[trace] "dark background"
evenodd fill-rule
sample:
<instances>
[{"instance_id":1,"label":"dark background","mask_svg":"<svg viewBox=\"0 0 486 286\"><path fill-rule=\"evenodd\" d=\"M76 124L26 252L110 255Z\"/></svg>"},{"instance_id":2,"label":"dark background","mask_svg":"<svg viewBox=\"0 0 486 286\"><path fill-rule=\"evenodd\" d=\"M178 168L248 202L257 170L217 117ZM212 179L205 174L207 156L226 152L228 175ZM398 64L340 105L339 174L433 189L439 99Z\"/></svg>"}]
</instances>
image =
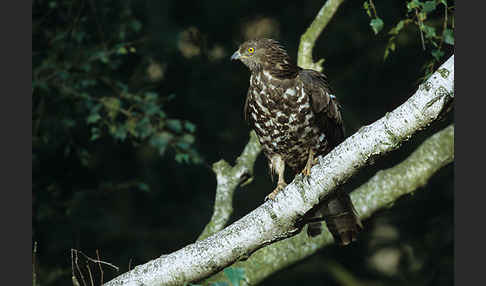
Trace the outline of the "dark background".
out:
<instances>
[{"instance_id":1,"label":"dark background","mask_svg":"<svg viewBox=\"0 0 486 286\"><path fill-rule=\"evenodd\" d=\"M247 142L249 129L243 119L242 111L249 80L249 71L240 63L231 62L228 57L248 37L268 36L278 39L295 60L300 37L322 6L324 1L33 1L33 170L33 243L37 241L36 268L39 285L65 285L70 282L71 270L70 248L75 248L94 258L98 248L102 259L119 266L122 272L133 266L178 249L194 241L211 216L216 182L210 165L221 158L233 163ZM365 230L357 242L348 247L329 246L310 258L265 280L264 285L294 285L298 282L313 285L451 285L453 280L453 165L443 169L422 189L397 201L391 208L381 211L365 222ZM389 36L385 33L408 14L405 1L373 1L385 24L384 31L375 36L361 1L345 1L317 41L313 59L325 58L324 71L341 104L348 136L364 125L373 122L405 101L417 88L426 72L423 68L433 59L430 46L423 52L418 29L410 25L399 35L397 50L384 61L383 55ZM99 128L100 137L92 141L93 125L88 119L95 107L79 94L86 92L93 98L116 97L119 91L117 83L125 84L128 91L135 93L149 90L157 94L161 110L171 119L192 122L197 130L160 127L157 131L183 136L189 134L196 139L187 141L189 147L174 139L163 148L147 138L135 135L124 138L109 128L126 123L120 115ZM253 183L236 191L234 221L255 208L273 188L263 155L257 161ZM365 169L345 187L351 191L379 170L393 166L401 161L425 139L453 121L452 115L415 136L398 150ZM129 52L109 54L108 59L94 62L89 70L82 68L87 59L99 56L99 51L119 51L122 46ZM439 35L443 14L438 10L429 17L430 25L436 26ZM443 62L452 52L453 46L444 46ZM105 282L118 274L105 268ZM121 105L130 111L132 101L122 99ZM107 111L99 113L103 119L110 116ZM83 83L87 79L95 80L95 84ZM75 92L67 91L66 86L75 88ZM176 156L186 154L187 161Z\"/></svg>"}]
</instances>

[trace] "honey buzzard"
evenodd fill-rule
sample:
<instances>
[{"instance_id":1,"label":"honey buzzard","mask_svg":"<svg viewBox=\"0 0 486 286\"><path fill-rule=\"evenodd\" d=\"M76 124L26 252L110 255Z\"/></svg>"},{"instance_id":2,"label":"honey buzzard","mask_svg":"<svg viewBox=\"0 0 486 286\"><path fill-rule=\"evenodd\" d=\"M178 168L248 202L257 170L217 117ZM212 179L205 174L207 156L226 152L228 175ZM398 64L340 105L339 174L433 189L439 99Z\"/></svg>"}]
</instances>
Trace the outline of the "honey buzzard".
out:
<instances>
[{"instance_id":1,"label":"honey buzzard","mask_svg":"<svg viewBox=\"0 0 486 286\"><path fill-rule=\"evenodd\" d=\"M338 103L330 91L324 74L310 69L303 69L294 64L280 43L274 40L265 38L245 41L231 57L232 60L241 60L251 71L250 83L244 108L245 117L251 128L255 130L267 158L272 175L277 174L278 180L276 188L265 199L274 199L278 192L287 186L284 177L285 165L289 166L295 173L300 172L309 176L311 167L315 162L315 156L324 155L344 140L344 129ZM362 227L361 223L354 210L352 203L348 194L339 192L336 196L322 205L315 214L323 216L330 231L337 242L345 245L355 240ZM308 225L307 233L312 237L321 233L321 222L313 222Z\"/></svg>"}]
</instances>

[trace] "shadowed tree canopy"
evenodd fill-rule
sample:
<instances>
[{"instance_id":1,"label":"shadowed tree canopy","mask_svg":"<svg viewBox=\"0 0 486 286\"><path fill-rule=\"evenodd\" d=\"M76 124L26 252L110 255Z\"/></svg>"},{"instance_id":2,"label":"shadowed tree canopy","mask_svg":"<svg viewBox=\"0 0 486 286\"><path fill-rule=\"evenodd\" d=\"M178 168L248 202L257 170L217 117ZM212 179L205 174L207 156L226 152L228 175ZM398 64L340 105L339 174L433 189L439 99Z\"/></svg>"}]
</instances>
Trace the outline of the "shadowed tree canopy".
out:
<instances>
[{"instance_id":1,"label":"shadowed tree canopy","mask_svg":"<svg viewBox=\"0 0 486 286\"><path fill-rule=\"evenodd\" d=\"M396 109L415 93L431 87L422 83L435 71L447 76L439 67L452 56L454 45L454 1L343 1L270 1L101 1L35 0L33 4L32 84L33 154L33 206L34 285L68 285L74 272L79 283L99 285L153 259L169 254L219 231L258 208L275 185L268 176L268 168L258 145L248 144L250 127L245 123L243 111L250 73L245 67L230 61L230 56L245 40L263 37L273 38L284 44L289 54L300 66L324 71L341 106L346 135L351 136ZM453 153L447 142L453 142L453 116L449 105L439 117L383 156L373 158L339 188L350 193L354 202L375 189L394 190L401 194L372 213L365 212L364 229L357 241L346 247L335 245L327 231L314 241L299 235L264 247L206 280L192 282L208 285L254 285L265 279L264 285L324 284L329 285L451 285L453 280ZM78 263L71 264L71 249L79 250L93 260L76 251ZM406 173L396 186L390 179ZM415 178L411 170L422 170ZM117 270L97 260L117 266Z\"/></svg>"}]
</instances>

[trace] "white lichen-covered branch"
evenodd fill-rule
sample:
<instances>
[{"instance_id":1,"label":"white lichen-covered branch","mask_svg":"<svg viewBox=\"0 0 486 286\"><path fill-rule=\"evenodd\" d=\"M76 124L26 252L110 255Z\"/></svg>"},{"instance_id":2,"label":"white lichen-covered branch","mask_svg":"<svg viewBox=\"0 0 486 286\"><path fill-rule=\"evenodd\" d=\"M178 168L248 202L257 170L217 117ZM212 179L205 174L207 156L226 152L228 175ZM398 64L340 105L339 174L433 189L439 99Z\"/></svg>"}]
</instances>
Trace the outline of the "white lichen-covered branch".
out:
<instances>
[{"instance_id":1,"label":"white lichen-covered branch","mask_svg":"<svg viewBox=\"0 0 486 286\"><path fill-rule=\"evenodd\" d=\"M263 246L296 234L300 231L299 222L303 215L328 194L346 181L374 158L383 155L398 148L402 142L408 139L417 131L425 128L442 116L451 106L454 96L454 56L451 56L427 81L423 83L412 97L400 106L372 124L363 127L324 157L319 157L319 163L312 168L310 177L303 178L300 174L282 191L277 195L274 201L268 201L241 219L206 239L198 241L170 254L155 259L115 278L104 285L181 285L187 282L200 280L249 255ZM364 206L358 209L359 213L367 211Z\"/></svg>"},{"instance_id":2,"label":"white lichen-covered branch","mask_svg":"<svg viewBox=\"0 0 486 286\"><path fill-rule=\"evenodd\" d=\"M427 183L440 169L454 161L454 126L451 125L431 136L424 142L402 162L391 168L379 171L365 183L351 193L351 198L355 207L360 210L359 217L363 220L371 216L376 211L391 206L393 202L402 196L416 191ZM235 263L231 267L242 268L245 272L245 279L241 285L256 285L273 274L312 255L322 248L334 242L333 238L329 231L325 231L319 236L310 239L304 231L295 236L268 246L254 253L249 259ZM199 284L208 285L225 279L224 274L220 272Z\"/></svg>"},{"instance_id":3,"label":"white lichen-covered branch","mask_svg":"<svg viewBox=\"0 0 486 286\"><path fill-rule=\"evenodd\" d=\"M298 54L297 63L300 67L313 70L322 71L322 63L325 61L322 59L314 62L312 58L312 53L316 40L332 18L336 12L338 8L345 0L327 0L318 13L311 24L306 31L301 37Z\"/></svg>"},{"instance_id":4,"label":"white lichen-covered branch","mask_svg":"<svg viewBox=\"0 0 486 286\"><path fill-rule=\"evenodd\" d=\"M213 170L216 175L217 184L215 202L211 219L198 238L198 240L204 239L220 230L224 228L229 220L233 211L233 202L234 192L238 186L251 182L253 174L254 163L261 151L261 147L259 143L255 132L250 132L250 138L241 155L237 158L235 166L230 166L226 161L221 160L213 164Z\"/></svg>"}]
</instances>

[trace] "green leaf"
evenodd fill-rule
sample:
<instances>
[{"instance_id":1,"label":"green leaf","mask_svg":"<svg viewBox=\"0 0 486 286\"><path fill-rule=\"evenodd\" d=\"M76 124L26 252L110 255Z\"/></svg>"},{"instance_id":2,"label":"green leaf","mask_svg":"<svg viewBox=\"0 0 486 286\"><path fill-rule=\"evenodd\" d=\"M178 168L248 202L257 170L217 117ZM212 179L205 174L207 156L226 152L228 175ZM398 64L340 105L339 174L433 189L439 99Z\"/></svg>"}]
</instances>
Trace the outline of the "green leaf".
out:
<instances>
[{"instance_id":1,"label":"green leaf","mask_svg":"<svg viewBox=\"0 0 486 286\"><path fill-rule=\"evenodd\" d=\"M230 281L233 286L238 286L240 285L240 281L245 279L245 272L243 268L236 268L230 267L223 270L224 274Z\"/></svg>"},{"instance_id":2,"label":"green leaf","mask_svg":"<svg viewBox=\"0 0 486 286\"><path fill-rule=\"evenodd\" d=\"M391 52L395 51L396 47L396 44L394 40L395 38L393 37L392 36L387 44L384 55L384 60L386 60L390 52Z\"/></svg>"},{"instance_id":3,"label":"green leaf","mask_svg":"<svg viewBox=\"0 0 486 286\"><path fill-rule=\"evenodd\" d=\"M114 133L113 134L114 138L123 141L125 140L127 135L127 131L124 125L121 125L117 126Z\"/></svg>"},{"instance_id":4,"label":"green leaf","mask_svg":"<svg viewBox=\"0 0 486 286\"><path fill-rule=\"evenodd\" d=\"M434 57L436 61L440 61L440 60L444 54L444 52L438 49L436 49L431 52L431 53L433 57Z\"/></svg>"},{"instance_id":5,"label":"green leaf","mask_svg":"<svg viewBox=\"0 0 486 286\"><path fill-rule=\"evenodd\" d=\"M190 144L186 142L180 141L181 142L177 142L176 146L182 149L183 150L188 150L190 146Z\"/></svg>"},{"instance_id":6,"label":"green leaf","mask_svg":"<svg viewBox=\"0 0 486 286\"><path fill-rule=\"evenodd\" d=\"M454 45L454 35L452 30L450 29L445 29L443 33L445 43L450 45Z\"/></svg>"},{"instance_id":7,"label":"green leaf","mask_svg":"<svg viewBox=\"0 0 486 286\"><path fill-rule=\"evenodd\" d=\"M211 286L229 286L227 282L214 282L209 285Z\"/></svg>"},{"instance_id":8,"label":"green leaf","mask_svg":"<svg viewBox=\"0 0 486 286\"><path fill-rule=\"evenodd\" d=\"M410 1L412 2L407 3L407 8L409 13L412 9L419 8L423 3L419 2L421 1L415 0Z\"/></svg>"},{"instance_id":9,"label":"green leaf","mask_svg":"<svg viewBox=\"0 0 486 286\"><path fill-rule=\"evenodd\" d=\"M193 123L186 121L184 124L185 129L190 132L192 133L195 132L196 128L196 127Z\"/></svg>"},{"instance_id":10,"label":"green leaf","mask_svg":"<svg viewBox=\"0 0 486 286\"><path fill-rule=\"evenodd\" d=\"M135 130L139 135L141 139L143 139L153 134L154 130L154 129L151 123L150 124L150 119L147 117L145 117L139 121L136 126Z\"/></svg>"},{"instance_id":11,"label":"green leaf","mask_svg":"<svg viewBox=\"0 0 486 286\"><path fill-rule=\"evenodd\" d=\"M427 14L425 12L421 11L422 12L418 13L417 18L418 16L419 21L424 22L427 18Z\"/></svg>"},{"instance_id":12,"label":"green leaf","mask_svg":"<svg viewBox=\"0 0 486 286\"><path fill-rule=\"evenodd\" d=\"M131 27L135 32L139 32L141 30L142 26L141 22L137 20L133 20L132 22L131 20Z\"/></svg>"},{"instance_id":13,"label":"green leaf","mask_svg":"<svg viewBox=\"0 0 486 286\"><path fill-rule=\"evenodd\" d=\"M71 128L75 126L76 125L76 121L70 118L64 118L62 121L63 125L67 128Z\"/></svg>"},{"instance_id":14,"label":"green leaf","mask_svg":"<svg viewBox=\"0 0 486 286\"><path fill-rule=\"evenodd\" d=\"M363 8L364 8L368 16L371 18L372 16L370 9L369 3L366 0L363 4Z\"/></svg>"},{"instance_id":15,"label":"green leaf","mask_svg":"<svg viewBox=\"0 0 486 286\"><path fill-rule=\"evenodd\" d=\"M158 94L154 92L146 92L145 94L145 98L147 101L151 101L151 102L159 100L158 99Z\"/></svg>"},{"instance_id":16,"label":"green leaf","mask_svg":"<svg viewBox=\"0 0 486 286\"><path fill-rule=\"evenodd\" d=\"M436 2L434 1L426 1L423 5L423 12L428 13L429 13L435 10L436 8Z\"/></svg>"},{"instance_id":17,"label":"green leaf","mask_svg":"<svg viewBox=\"0 0 486 286\"><path fill-rule=\"evenodd\" d=\"M101 119L101 116L97 113L93 113L91 114L86 118L86 122L89 124L91 124L95 123Z\"/></svg>"},{"instance_id":18,"label":"green leaf","mask_svg":"<svg viewBox=\"0 0 486 286\"><path fill-rule=\"evenodd\" d=\"M178 133L182 131L182 125L180 120L172 119L170 119L166 121L167 127L171 130Z\"/></svg>"},{"instance_id":19,"label":"green leaf","mask_svg":"<svg viewBox=\"0 0 486 286\"><path fill-rule=\"evenodd\" d=\"M86 32L82 31L79 31L75 33L74 32L73 36L78 43L78 44L81 43L86 36Z\"/></svg>"},{"instance_id":20,"label":"green leaf","mask_svg":"<svg viewBox=\"0 0 486 286\"><path fill-rule=\"evenodd\" d=\"M118 98L114 97L106 97L102 98L102 100L103 103L107 112L108 112L108 116L112 119L114 119L118 113L121 106L120 100Z\"/></svg>"},{"instance_id":21,"label":"green leaf","mask_svg":"<svg viewBox=\"0 0 486 286\"><path fill-rule=\"evenodd\" d=\"M167 96L167 101L170 101L176 98L176 94L171 94Z\"/></svg>"},{"instance_id":22,"label":"green leaf","mask_svg":"<svg viewBox=\"0 0 486 286\"><path fill-rule=\"evenodd\" d=\"M46 82L44 81L33 81L32 88L35 89L37 88L47 91L49 90L49 88Z\"/></svg>"},{"instance_id":23,"label":"green leaf","mask_svg":"<svg viewBox=\"0 0 486 286\"><path fill-rule=\"evenodd\" d=\"M379 18L375 18L370 21L370 25L372 28L375 34L375 35L379 33L382 29L384 25L384 22Z\"/></svg>"},{"instance_id":24,"label":"green leaf","mask_svg":"<svg viewBox=\"0 0 486 286\"><path fill-rule=\"evenodd\" d=\"M143 109L145 113L147 116L151 116L159 113L160 111L160 109L158 105L150 103L143 105Z\"/></svg>"},{"instance_id":25,"label":"green leaf","mask_svg":"<svg viewBox=\"0 0 486 286\"><path fill-rule=\"evenodd\" d=\"M121 89L122 89L123 92L128 92L128 85L125 84L121 82L117 81L116 83L115 81L115 85Z\"/></svg>"},{"instance_id":26,"label":"green leaf","mask_svg":"<svg viewBox=\"0 0 486 286\"><path fill-rule=\"evenodd\" d=\"M70 76L71 75L67 72L63 71L59 71L58 74L59 77L63 80L67 80Z\"/></svg>"},{"instance_id":27,"label":"green leaf","mask_svg":"<svg viewBox=\"0 0 486 286\"><path fill-rule=\"evenodd\" d=\"M189 163L189 159L190 159L188 154L182 153L177 153L175 157L175 160L179 163Z\"/></svg>"},{"instance_id":28,"label":"green leaf","mask_svg":"<svg viewBox=\"0 0 486 286\"><path fill-rule=\"evenodd\" d=\"M424 31L426 39L427 38L434 38L436 37L435 28L431 26L425 25L423 25L422 28L423 32Z\"/></svg>"},{"instance_id":29,"label":"green leaf","mask_svg":"<svg viewBox=\"0 0 486 286\"><path fill-rule=\"evenodd\" d=\"M94 141L100 137L100 132L99 128L95 127L92 127L91 130L91 136L90 140L93 141Z\"/></svg>"},{"instance_id":30,"label":"green leaf","mask_svg":"<svg viewBox=\"0 0 486 286\"><path fill-rule=\"evenodd\" d=\"M91 154L85 149L81 148L78 152L78 158L83 166L88 167L90 162L92 158Z\"/></svg>"},{"instance_id":31,"label":"green leaf","mask_svg":"<svg viewBox=\"0 0 486 286\"><path fill-rule=\"evenodd\" d=\"M146 192L150 192L150 188L149 185L148 185L145 183L142 182L138 184L138 187L141 191Z\"/></svg>"},{"instance_id":32,"label":"green leaf","mask_svg":"<svg viewBox=\"0 0 486 286\"><path fill-rule=\"evenodd\" d=\"M407 21L406 20L402 20L398 22L396 26L392 28L389 32L389 34L393 35L397 35L405 25Z\"/></svg>"},{"instance_id":33,"label":"green leaf","mask_svg":"<svg viewBox=\"0 0 486 286\"><path fill-rule=\"evenodd\" d=\"M127 49L123 46L121 47L117 50L118 55L119 54L124 55L128 53Z\"/></svg>"},{"instance_id":34,"label":"green leaf","mask_svg":"<svg viewBox=\"0 0 486 286\"><path fill-rule=\"evenodd\" d=\"M195 141L195 137L193 135L189 134L184 134L180 140L185 143L189 144L189 145L194 143Z\"/></svg>"},{"instance_id":35,"label":"green leaf","mask_svg":"<svg viewBox=\"0 0 486 286\"><path fill-rule=\"evenodd\" d=\"M84 79L80 81L82 87L88 87L96 85L96 80L94 79Z\"/></svg>"},{"instance_id":36,"label":"green leaf","mask_svg":"<svg viewBox=\"0 0 486 286\"><path fill-rule=\"evenodd\" d=\"M150 144L159 150L159 155L163 155L169 143L173 138L173 134L166 132L161 132L151 137L150 142Z\"/></svg>"},{"instance_id":37,"label":"green leaf","mask_svg":"<svg viewBox=\"0 0 486 286\"><path fill-rule=\"evenodd\" d=\"M86 72L90 72L92 67L91 66L89 63L90 62L87 62L83 64L80 67L82 70Z\"/></svg>"},{"instance_id":38,"label":"green leaf","mask_svg":"<svg viewBox=\"0 0 486 286\"><path fill-rule=\"evenodd\" d=\"M128 118L125 123L125 127L130 134L135 137L137 137L139 136L137 131L136 128L137 124L137 120L134 118Z\"/></svg>"},{"instance_id":39,"label":"green leaf","mask_svg":"<svg viewBox=\"0 0 486 286\"><path fill-rule=\"evenodd\" d=\"M107 63L109 62L109 59L107 55L105 54L103 54L100 58L100 60L101 62L106 64Z\"/></svg>"}]
</instances>

